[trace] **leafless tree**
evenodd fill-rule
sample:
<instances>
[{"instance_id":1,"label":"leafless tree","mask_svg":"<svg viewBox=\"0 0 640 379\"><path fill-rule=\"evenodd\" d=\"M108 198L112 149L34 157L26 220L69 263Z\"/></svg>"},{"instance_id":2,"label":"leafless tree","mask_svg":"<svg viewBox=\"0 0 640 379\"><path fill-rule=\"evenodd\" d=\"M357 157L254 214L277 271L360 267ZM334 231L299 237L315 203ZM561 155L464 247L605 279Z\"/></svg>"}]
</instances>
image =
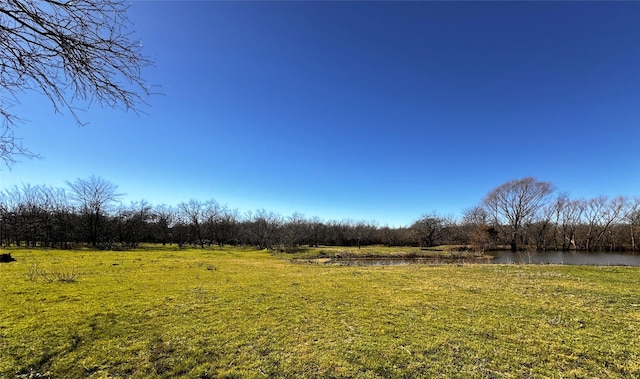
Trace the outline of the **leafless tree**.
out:
<instances>
[{"instance_id":1,"label":"leafless tree","mask_svg":"<svg viewBox=\"0 0 640 379\"><path fill-rule=\"evenodd\" d=\"M281 216L275 213L267 211L263 209L259 209L255 213L248 212L246 216L246 220L244 224L245 233L249 242L249 243L262 249L270 249L279 242L279 233L284 222Z\"/></svg>"},{"instance_id":2,"label":"leafless tree","mask_svg":"<svg viewBox=\"0 0 640 379\"><path fill-rule=\"evenodd\" d=\"M606 204L607 199L604 195L589 199L585 203L585 207L583 213L584 222L585 226L584 227L585 231L582 246L585 250L589 250L593 248L592 244L600 224L603 213L602 211Z\"/></svg>"},{"instance_id":3,"label":"leafless tree","mask_svg":"<svg viewBox=\"0 0 640 379\"><path fill-rule=\"evenodd\" d=\"M66 189L49 187L47 195L48 199L48 205L53 217L52 239L52 243L58 243L61 248L68 248L68 242L72 239L74 225L73 221L74 217L74 212Z\"/></svg>"},{"instance_id":4,"label":"leafless tree","mask_svg":"<svg viewBox=\"0 0 640 379\"><path fill-rule=\"evenodd\" d=\"M202 247L204 247L203 225L204 221L205 204L200 201L192 198L189 202L183 202L178 205L179 212L181 213L183 218L188 224L193 232L190 241L194 241Z\"/></svg>"},{"instance_id":5,"label":"leafless tree","mask_svg":"<svg viewBox=\"0 0 640 379\"><path fill-rule=\"evenodd\" d=\"M541 182L531 177L510 181L499 186L488 193L483 202L497 226L509 226L509 232L508 232L511 250L516 252L518 238L524 225L533 222L537 215L539 210L546 204L549 196L554 190L552 184L548 182Z\"/></svg>"},{"instance_id":6,"label":"leafless tree","mask_svg":"<svg viewBox=\"0 0 640 379\"><path fill-rule=\"evenodd\" d=\"M221 218L222 208L216 200L212 199L203 203L202 222L203 220L203 235L206 243L210 244L219 239L218 234L219 228L218 228Z\"/></svg>"},{"instance_id":7,"label":"leafless tree","mask_svg":"<svg viewBox=\"0 0 640 379\"><path fill-rule=\"evenodd\" d=\"M480 205L478 205L473 207L463 210L463 216L461 226L466 234L465 243L471 243L471 245L480 250L492 250L496 248L498 232L494 227L489 225L490 220L486 208Z\"/></svg>"},{"instance_id":8,"label":"leafless tree","mask_svg":"<svg viewBox=\"0 0 640 379\"><path fill-rule=\"evenodd\" d=\"M139 202L131 202L131 204L127 206L121 206L116 215L116 221L118 229L118 233L120 241L123 247L136 248L140 242L146 238L145 231L149 222L152 217L151 208L151 205L144 199Z\"/></svg>"},{"instance_id":9,"label":"leafless tree","mask_svg":"<svg viewBox=\"0 0 640 379\"><path fill-rule=\"evenodd\" d=\"M326 226L318 216L314 216L309 220L308 225L309 232L310 238L310 245L318 247L321 240L325 239L326 235Z\"/></svg>"},{"instance_id":10,"label":"leafless tree","mask_svg":"<svg viewBox=\"0 0 640 379\"><path fill-rule=\"evenodd\" d=\"M601 215L599 218L600 222L599 229L595 237L595 247L603 248L602 242L608 235L611 236L613 227L622 221L623 215L627 200L625 197L620 196L607 201L601 211ZM608 238L609 242L608 244L609 250L613 251L615 248L613 238Z\"/></svg>"},{"instance_id":11,"label":"leafless tree","mask_svg":"<svg viewBox=\"0 0 640 379\"><path fill-rule=\"evenodd\" d=\"M165 204L161 204L153 208L152 212L152 216L155 222L155 228L159 233L160 240L163 246L168 242L171 244L172 240L172 235L171 230L176 220L175 221L176 210L172 207Z\"/></svg>"},{"instance_id":12,"label":"leafless tree","mask_svg":"<svg viewBox=\"0 0 640 379\"><path fill-rule=\"evenodd\" d=\"M11 229L7 226L12 217L10 199L5 188L0 191L0 247L2 247L5 240L6 240L6 246L8 247L10 243L11 237L9 234Z\"/></svg>"},{"instance_id":13,"label":"leafless tree","mask_svg":"<svg viewBox=\"0 0 640 379\"><path fill-rule=\"evenodd\" d=\"M297 248L301 244L309 240L309 232L308 223L303 214L295 212L284 220L282 235L283 243L286 248L293 249Z\"/></svg>"},{"instance_id":14,"label":"leafless tree","mask_svg":"<svg viewBox=\"0 0 640 379\"><path fill-rule=\"evenodd\" d=\"M95 247L99 242L102 230L105 226L103 220L108 211L110 206L119 201L123 194L118 193L116 185L102 178L93 175L86 179L82 179L78 178L75 182L66 182L71 190L71 199L75 201L86 220L86 225L90 244Z\"/></svg>"},{"instance_id":15,"label":"leafless tree","mask_svg":"<svg viewBox=\"0 0 640 379\"><path fill-rule=\"evenodd\" d=\"M20 246L21 240L20 229L22 228L21 211L23 208L23 202L22 190L17 186L14 186L2 189L0 193L0 198L2 213L2 222L0 226L1 236L6 242L7 248L12 242L16 242L16 246Z\"/></svg>"},{"instance_id":16,"label":"leafless tree","mask_svg":"<svg viewBox=\"0 0 640 379\"><path fill-rule=\"evenodd\" d=\"M581 199L571 200L567 194L563 193L556 198L552 206L554 214L556 227L560 232L559 238L561 239L562 247L562 251L566 251L577 248L576 243L576 232L583 214L587 202Z\"/></svg>"},{"instance_id":17,"label":"leafless tree","mask_svg":"<svg viewBox=\"0 0 640 379\"><path fill-rule=\"evenodd\" d=\"M638 250L638 244L636 240L637 233L640 228L640 198L634 198L629 201L625 214L625 220L629 223L630 231L631 248L633 252L634 251Z\"/></svg>"},{"instance_id":18,"label":"leafless tree","mask_svg":"<svg viewBox=\"0 0 640 379\"><path fill-rule=\"evenodd\" d=\"M20 156L30 158L36 155L21 145L21 140L14 135L14 128L19 118L10 111L11 106L19 102L19 95L27 91L34 91L49 98L56 113L67 109L77 123L82 124L74 101L78 100L87 105L95 102L108 107L137 111L144 102L142 95L148 95L150 91L141 76L141 69L152 62L141 54L142 44L132 38L126 13L130 3L123 0L2 0L0 4L0 86L4 91L4 96L0 98L0 158L9 168Z\"/></svg>"},{"instance_id":19,"label":"leafless tree","mask_svg":"<svg viewBox=\"0 0 640 379\"><path fill-rule=\"evenodd\" d=\"M617 197L610 200L605 196L599 196L586 201L583 213L584 222L584 236L582 246L586 251L602 249L602 240L611 232L613 227L623 219L626 202L626 198L622 197ZM611 250L613 248L610 241L609 246Z\"/></svg>"},{"instance_id":20,"label":"leafless tree","mask_svg":"<svg viewBox=\"0 0 640 379\"><path fill-rule=\"evenodd\" d=\"M383 226L377 230L377 240L389 247L393 246L408 245L412 243L411 238L407 237L408 232L406 231L409 229L401 227L399 228L394 228L387 226Z\"/></svg>"},{"instance_id":21,"label":"leafless tree","mask_svg":"<svg viewBox=\"0 0 640 379\"><path fill-rule=\"evenodd\" d=\"M217 241L219 246L224 246L225 244L236 243L239 239L239 219L240 217L238 209L230 209L224 205L221 209L219 221L217 224L216 230Z\"/></svg>"},{"instance_id":22,"label":"leafless tree","mask_svg":"<svg viewBox=\"0 0 640 379\"><path fill-rule=\"evenodd\" d=\"M414 234L415 240L420 247L428 247L433 246L439 239L445 224L444 219L434 213L432 214L425 215L419 220L412 224L411 228Z\"/></svg>"},{"instance_id":23,"label":"leafless tree","mask_svg":"<svg viewBox=\"0 0 640 379\"><path fill-rule=\"evenodd\" d=\"M536 250L547 250L552 242L556 239L556 234L557 230L555 227L554 218L557 214L556 211L556 207L554 203L548 203L540 208L538 216L529 227L531 230L536 243Z\"/></svg>"}]
</instances>

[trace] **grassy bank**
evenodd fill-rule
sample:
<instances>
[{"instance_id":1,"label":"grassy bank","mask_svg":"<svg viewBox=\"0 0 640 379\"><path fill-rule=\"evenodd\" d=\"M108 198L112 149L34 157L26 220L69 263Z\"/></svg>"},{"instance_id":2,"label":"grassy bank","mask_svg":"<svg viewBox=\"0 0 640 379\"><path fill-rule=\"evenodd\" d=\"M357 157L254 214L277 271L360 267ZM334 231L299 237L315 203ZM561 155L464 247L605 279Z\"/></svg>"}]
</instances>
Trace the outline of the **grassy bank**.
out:
<instances>
[{"instance_id":1,"label":"grassy bank","mask_svg":"<svg viewBox=\"0 0 640 379\"><path fill-rule=\"evenodd\" d=\"M337 246L301 247L292 252L288 252L280 255L281 257L286 258L300 259L309 258L333 257L337 256L344 257L385 257L390 258L395 257L399 258L424 257L442 257L444 258L454 256L473 256L479 253L471 251L463 246L455 245L445 245L425 248L406 246L396 246L390 247L386 246L374 245L372 246L363 246L360 248L354 246L348 247Z\"/></svg>"},{"instance_id":2,"label":"grassy bank","mask_svg":"<svg viewBox=\"0 0 640 379\"><path fill-rule=\"evenodd\" d=\"M266 252L230 248L206 250L153 250L122 252L11 250L16 262L0 264L0 377L141 377L430 377L491 378L554 377L640 377L640 268L607 267L461 265L370 267L346 267L295 264Z\"/></svg>"}]
</instances>

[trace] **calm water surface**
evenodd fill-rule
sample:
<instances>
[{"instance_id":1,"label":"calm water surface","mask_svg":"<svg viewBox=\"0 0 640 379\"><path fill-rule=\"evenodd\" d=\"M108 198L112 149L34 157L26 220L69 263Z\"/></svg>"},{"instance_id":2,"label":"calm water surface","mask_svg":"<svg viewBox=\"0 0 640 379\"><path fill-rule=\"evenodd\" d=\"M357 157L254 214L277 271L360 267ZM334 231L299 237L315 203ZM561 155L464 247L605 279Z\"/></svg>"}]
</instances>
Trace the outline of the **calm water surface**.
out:
<instances>
[{"instance_id":1,"label":"calm water surface","mask_svg":"<svg viewBox=\"0 0 640 379\"><path fill-rule=\"evenodd\" d=\"M474 263L507 264L543 264L576 265L615 266L640 266L640 254L608 253L567 252L555 251L549 252L527 251L520 252L499 251L487 253L486 257L452 259L440 258L337 258L324 258L306 261L308 263L329 264L351 266L371 266L394 265L421 264Z\"/></svg>"},{"instance_id":2,"label":"calm water surface","mask_svg":"<svg viewBox=\"0 0 640 379\"><path fill-rule=\"evenodd\" d=\"M640 266L640 255L634 254L594 252L590 253L582 252L568 252L554 251L540 252L536 251L526 252L517 252L501 251L488 253L493 256L490 263L503 264L515 263L518 264L554 264L577 265L585 265L608 266L614 265L633 266Z\"/></svg>"}]
</instances>

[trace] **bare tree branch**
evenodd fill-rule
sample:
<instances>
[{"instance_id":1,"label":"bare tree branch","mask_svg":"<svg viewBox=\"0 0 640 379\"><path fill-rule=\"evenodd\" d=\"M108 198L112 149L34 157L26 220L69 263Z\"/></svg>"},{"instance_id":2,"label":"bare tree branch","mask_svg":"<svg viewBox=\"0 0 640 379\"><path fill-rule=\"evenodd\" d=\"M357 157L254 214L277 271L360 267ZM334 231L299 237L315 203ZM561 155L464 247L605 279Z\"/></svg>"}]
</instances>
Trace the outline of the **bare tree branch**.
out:
<instances>
[{"instance_id":1,"label":"bare tree branch","mask_svg":"<svg viewBox=\"0 0 640 379\"><path fill-rule=\"evenodd\" d=\"M71 104L77 100L84 102L89 106L96 102L103 106L139 112L141 105L145 104L143 97L151 93L141 75L141 69L153 63L141 54L141 42L134 40L127 28L131 25L126 16L129 4L120 0L0 0L0 87L4 93L0 100L0 116L3 130L0 134L0 157L8 167L13 164L18 156L30 158L36 155L24 148L13 134L16 118L8 109L17 103L17 95L28 90L35 91L49 98L55 111L61 113L65 108L79 125L85 124L78 115L78 109Z\"/></svg>"},{"instance_id":2,"label":"bare tree branch","mask_svg":"<svg viewBox=\"0 0 640 379\"><path fill-rule=\"evenodd\" d=\"M554 189L551 183L545 182L540 182L530 176L519 180L512 180L501 185L489 192L483 201L483 203L494 219L495 224L499 227L509 226L510 230L510 243L512 251L517 250L517 238L523 226L535 219L538 211L545 205L548 200L548 196L552 193Z\"/></svg>"}]
</instances>

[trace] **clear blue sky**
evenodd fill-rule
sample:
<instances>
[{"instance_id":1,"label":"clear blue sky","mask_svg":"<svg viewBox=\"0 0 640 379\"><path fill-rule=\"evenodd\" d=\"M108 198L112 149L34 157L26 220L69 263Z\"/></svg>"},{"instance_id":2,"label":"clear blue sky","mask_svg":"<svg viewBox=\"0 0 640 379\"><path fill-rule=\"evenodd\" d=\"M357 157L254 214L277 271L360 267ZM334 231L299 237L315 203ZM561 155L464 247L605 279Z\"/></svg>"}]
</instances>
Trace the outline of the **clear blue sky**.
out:
<instances>
[{"instance_id":1,"label":"clear blue sky","mask_svg":"<svg viewBox=\"0 0 640 379\"><path fill-rule=\"evenodd\" d=\"M452 216L478 203L489 190L507 181L528 176L551 182L574 197L640 195L640 2L237 2L133 1L129 14L133 29L156 66L145 70L147 82L159 85L163 95L149 97L145 116L93 106L79 115L91 125L79 128L68 114L55 114L47 100L27 93L13 110L28 121L16 129L24 144L44 157L0 170L3 187L23 183L65 186L65 181L96 174L116 184L126 195L125 201L145 199L154 204L213 199L243 212L263 208L286 216L296 211L325 219L375 220L381 225L406 226L428 211Z\"/></svg>"}]
</instances>

